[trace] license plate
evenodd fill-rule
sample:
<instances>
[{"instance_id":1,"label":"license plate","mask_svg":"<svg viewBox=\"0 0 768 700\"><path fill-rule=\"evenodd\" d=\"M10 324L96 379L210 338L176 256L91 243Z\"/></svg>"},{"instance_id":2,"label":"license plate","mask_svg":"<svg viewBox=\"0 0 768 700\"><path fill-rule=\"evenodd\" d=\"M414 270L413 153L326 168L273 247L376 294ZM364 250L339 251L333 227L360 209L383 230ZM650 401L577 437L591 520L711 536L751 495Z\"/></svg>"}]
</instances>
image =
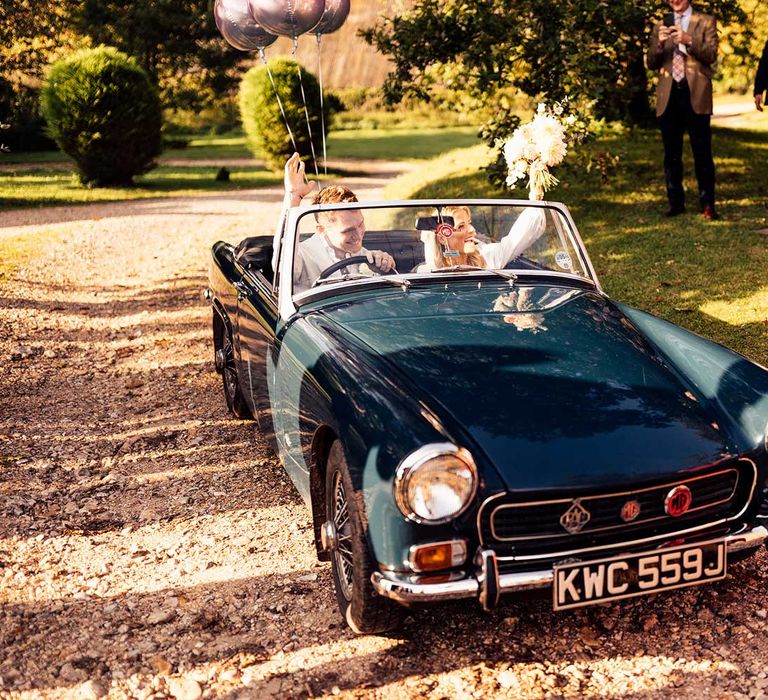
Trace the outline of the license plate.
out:
<instances>
[{"instance_id":1,"label":"license plate","mask_svg":"<svg viewBox=\"0 0 768 700\"><path fill-rule=\"evenodd\" d=\"M555 567L553 593L554 610L565 610L613 600L629 598L657 592L696 585L726 578L727 553L724 539L706 542L585 562L567 564Z\"/></svg>"}]
</instances>

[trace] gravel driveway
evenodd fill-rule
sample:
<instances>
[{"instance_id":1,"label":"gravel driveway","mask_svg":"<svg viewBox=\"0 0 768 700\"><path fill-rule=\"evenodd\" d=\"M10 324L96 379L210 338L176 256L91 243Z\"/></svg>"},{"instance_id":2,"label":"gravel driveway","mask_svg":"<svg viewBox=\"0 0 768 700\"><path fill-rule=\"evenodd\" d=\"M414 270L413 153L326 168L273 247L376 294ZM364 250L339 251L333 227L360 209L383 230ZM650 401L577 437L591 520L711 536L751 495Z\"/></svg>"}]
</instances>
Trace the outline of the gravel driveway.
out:
<instances>
[{"instance_id":1,"label":"gravel driveway","mask_svg":"<svg viewBox=\"0 0 768 700\"><path fill-rule=\"evenodd\" d=\"M413 612L401 633L385 637L355 637L338 617L329 566L315 561L309 513L251 424L228 418L210 350L210 312L200 300L211 243L269 231L277 215L279 191L267 189L221 195L0 213L0 237L50 230L57 242L0 288L0 697L266 698L271 697L482 698L608 697L768 698L766 554L735 565L724 583L556 616L545 597L507 601L491 615L469 602ZM384 171L346 183L373 199L391 173Z\"/></svg>"}]
</instances>

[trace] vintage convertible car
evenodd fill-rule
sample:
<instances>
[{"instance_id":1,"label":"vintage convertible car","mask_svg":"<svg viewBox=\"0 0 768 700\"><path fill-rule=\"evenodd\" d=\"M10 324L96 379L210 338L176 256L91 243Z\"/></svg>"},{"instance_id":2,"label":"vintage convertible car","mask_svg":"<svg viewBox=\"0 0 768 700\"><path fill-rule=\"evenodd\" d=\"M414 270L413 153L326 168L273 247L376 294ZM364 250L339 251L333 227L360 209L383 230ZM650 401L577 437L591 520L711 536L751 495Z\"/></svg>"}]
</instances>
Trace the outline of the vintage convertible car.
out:
<instances>
[{"instance_id":1,"label":"vintage convertible car","mask_svg":"<svg viewBox=\"0 0 768 700\"><path fill-rule=\"evenodd\" d=\"M738 354L672 324L609 299L602 290L570 214L562 204L503 200L441 200L312 206L291 210L273 251L273 236L250 238L236 247L221 241L213 247L207 295L213 305L213 344L227 404L235 417L256 419L312 513L318 557L331 562L339 610L354 631L375 632L396 627L408 605L474 597L489 610L502 594L551 587L553 608L560 610L708 582L726 577L729 562L752 553L768 537L768 371ZM322 269L318 245L333 253L322 234L347 211L363 215L365 249L391 253L397 269L378 276L364 256L338 259L314 279L307 279L308 261ZM498 269L453 264L446 245L441 268L427 249L454 234L456 204L472 217L479 252Z\"/></svg>"}]
</instances>

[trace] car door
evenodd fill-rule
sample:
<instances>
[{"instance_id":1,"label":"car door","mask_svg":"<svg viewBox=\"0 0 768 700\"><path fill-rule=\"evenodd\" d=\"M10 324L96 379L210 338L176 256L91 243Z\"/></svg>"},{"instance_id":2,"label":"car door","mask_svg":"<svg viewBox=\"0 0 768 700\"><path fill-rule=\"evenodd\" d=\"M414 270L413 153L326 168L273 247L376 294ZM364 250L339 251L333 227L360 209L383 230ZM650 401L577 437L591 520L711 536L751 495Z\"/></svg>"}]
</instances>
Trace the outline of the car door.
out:
<instances>
[{"instance_id":1,"label":"car door","mask_svg":"<svg viewBox=\"0 0 768 700\"><path fill-rule=\"evenodd\" d=\"M235 285L238 291L237 331L236 335L239 341L239 372L247 389L245 393L261 432L269 441L274 441L274 432L267 365L275 342L278 317L277 300L271 283L260 270L243 270L241 280Z\"/></svg>"}]
</instances>

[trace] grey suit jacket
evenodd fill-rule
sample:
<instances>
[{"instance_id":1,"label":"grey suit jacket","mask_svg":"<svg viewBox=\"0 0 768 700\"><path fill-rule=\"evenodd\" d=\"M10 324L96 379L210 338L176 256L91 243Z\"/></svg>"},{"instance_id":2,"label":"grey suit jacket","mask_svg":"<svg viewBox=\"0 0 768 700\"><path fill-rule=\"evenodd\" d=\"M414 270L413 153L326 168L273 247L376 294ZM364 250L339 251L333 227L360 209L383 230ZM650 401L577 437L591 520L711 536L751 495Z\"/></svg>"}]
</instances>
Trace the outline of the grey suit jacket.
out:
<instances>
[{"instance_id":1,"label":"grey suit jacket","mask_svg":"<svg viewBox=\"0 0 768 700\"><path fill-rule=\"evenodd\" d=\"M687 48L688 52L685 62L686 79L690 89L693 110L698 114L712 114L713 109L712 96L712 78L718 51L718 35L715 17L694 11L690 19L688 31L692 38L692 44ZM660 71L656 93L656 115L661 116L667 108L672 87L672 65L675 46L671 41L659 42L659 32L663 24L658 22L652 29L647 56L648 68Z\"/></svg>"}]
</instances>

